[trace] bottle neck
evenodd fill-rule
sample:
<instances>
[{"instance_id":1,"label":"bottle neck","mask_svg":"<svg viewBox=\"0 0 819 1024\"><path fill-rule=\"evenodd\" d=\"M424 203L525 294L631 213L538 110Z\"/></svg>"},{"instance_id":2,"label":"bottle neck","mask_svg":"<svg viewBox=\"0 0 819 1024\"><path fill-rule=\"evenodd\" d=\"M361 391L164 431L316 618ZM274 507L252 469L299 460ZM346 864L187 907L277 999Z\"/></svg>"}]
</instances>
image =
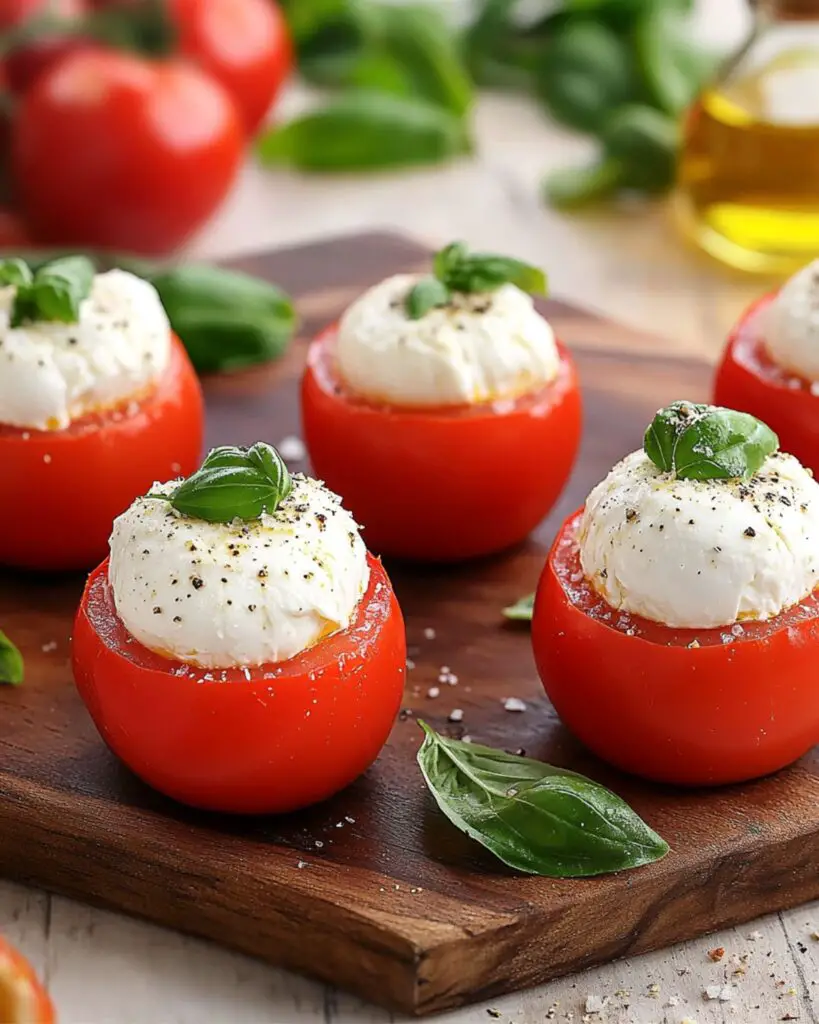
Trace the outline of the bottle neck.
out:
<instances>
[{"instance_id":1,"label":"bottle neck","mask_svg":"<svg viewBox=\"0 0 819 1024\"><path fill-rule=\"evenodd\" d=\"M819 21L819 0L751 0L754 9L762 16L773 21Z\"/></svg>"}]
</instances>

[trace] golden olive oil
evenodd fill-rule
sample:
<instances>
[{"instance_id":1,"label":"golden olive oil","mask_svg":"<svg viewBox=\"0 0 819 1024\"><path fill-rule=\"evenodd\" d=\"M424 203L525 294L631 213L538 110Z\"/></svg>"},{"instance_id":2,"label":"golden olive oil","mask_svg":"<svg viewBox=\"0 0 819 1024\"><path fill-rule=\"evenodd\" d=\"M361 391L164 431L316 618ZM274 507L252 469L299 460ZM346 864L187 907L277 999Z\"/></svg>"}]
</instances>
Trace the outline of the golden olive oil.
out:
<instances>
[{"instance_id":1,"label":"golden olive oil","mask_svg":"<svg viewBox=\"0 0 819 1024\"><path fill-rule=\"evenodd\" d=\"M674 205L685 230L707 252L727 263L749 271L787 274L819 255L819 50L792 49L735 78L704 92L687 116Z\"/></svg>"}]
</instances>

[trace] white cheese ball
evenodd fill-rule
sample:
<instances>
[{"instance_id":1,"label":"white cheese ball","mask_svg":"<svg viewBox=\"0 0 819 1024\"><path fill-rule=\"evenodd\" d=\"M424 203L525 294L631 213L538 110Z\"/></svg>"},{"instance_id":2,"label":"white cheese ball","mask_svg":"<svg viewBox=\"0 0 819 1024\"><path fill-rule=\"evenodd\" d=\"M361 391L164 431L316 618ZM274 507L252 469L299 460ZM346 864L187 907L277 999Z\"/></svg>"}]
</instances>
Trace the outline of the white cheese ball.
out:
<instances>
[{"instance_id":1,"label":"white cheese ball","mask_svg":"<svg viewBox=\"0 0 819 1024\"><path fill-rule=\"evenodd\" d=\"M537 389L555 379L559 370L559 356L551 326L536 310L531 297L510 283L488 294L455 295L450 305L431 310L418 320L409 319L404 309L405 298L421 276L399 275L389 278L362 295L345 313L339 323L336 354L339 375L352 392L367 399L399 406L441 406L469 404L514 397Z\"/></svg>"},{"instance_id":2,"label":"white cheese ball","mask_svg":"<svg viewBox=\"0 0 819 1024\"><path fill-rule=\"evenodd\" d=\"M581 565L585 576L612 607L677 628L707 628L727 626L742 620L767 620L806 598L819 582L819 485L794 457L780 453L770 456L753 478L703 481L678 479L655 466L642 449L625 457L589 495L578 532Z\"/></svg>"},{"instance_id":3,"label":"white cheese ball","mask_svg":"<svg viewBox=\"0 0 819 1024\"><path fill-rule=\"evenodd\" d=\"M763 332L764 342L772 360L784 369L810 381L819 381L819 259L804 268L786 282L780 291L763 313Z\"/></svg>"},{"instance_id":4,"label":"white cheese ball","mask_svg":"<svg viewBox=\"0 0 819 1024\"><path fill-rule=\"evenodd\" d=\"M153 285L125 271L113 270L95 277L89 297L81 303L79 323L36 322L12 329L10 322L16 291L15 287L0 288L0 423L22 428L42 430L64 430L73 420L141 396L167 369L171 351L171 333L168 319Z\"/></svg>"},{"instance_id":5,"label":"white cheese ball","mask_svg":"<svg viewBox=\"0 0 819 1024\"><path fill-rule=\"evenodd\" d=\"M249 522L211 523L178 514L165 500L141 496L114 522L108 575L117 612L131 634L146 647L169 658L206 668L252 666L285 660L298 654L328 635L351 624L370 580L367 553L357 525L336 496L318 481L298 475L293 478L293 490L274 513ZM171 493L175 484L154 485L153 492Z\"/></svg>"}]
</instances>

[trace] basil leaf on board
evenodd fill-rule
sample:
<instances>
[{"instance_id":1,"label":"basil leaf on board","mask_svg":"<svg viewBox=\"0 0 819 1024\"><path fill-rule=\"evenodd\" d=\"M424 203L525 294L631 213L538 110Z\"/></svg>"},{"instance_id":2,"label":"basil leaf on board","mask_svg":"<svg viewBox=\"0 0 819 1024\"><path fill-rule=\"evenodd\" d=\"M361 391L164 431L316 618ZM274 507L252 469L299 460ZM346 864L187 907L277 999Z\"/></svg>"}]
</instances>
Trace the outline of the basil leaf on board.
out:
<instances>
[{"instance_id":1,"label":"basil leaf on board","mask_svg":"<svg viewBox=\"0 0 819 1024\"><path fill-rule=\"evenodd\" d=\"M295 332L297 319L292 300L276 285L244 273L206 265L184 265L153 272L148 278L158 292L174 332L179 336L197 372L208 372L235 370L277 358L283 353Z\"/></svg>"},{"instance_id":2,"label":"basil leaf on board","mask_svg":"<svg viewBox=\"0 0 819 1024\"><path fill-rule=\"evenodd\" d=\"M433 260L433 273L440 281L445 282L453 268L463 261L468 256L468 250L462 242L452 242L434 255Z\"/></svg>"},{"instance_id":3,"label":"basil leaf on board","mask_svg":"<svg viewBox=\"0 0 819 1024\"><path fill-rule=\"evenodd\" d=\"M29 282L18 285L11 316L11 327L17 327L28 322L48 321L52 322L77 323L79 319L81 302L89 296L94 279L95 269L91 259L78 255L59 258L40 267Z\"/></svg>"},{"instance_id":4,"label":"basil leaf on board","mask_svg":"<svg viewBox=\"0 0 819 1024\"><path fill-rule=\"evenodd\" d=\"M672 473L682 479L708 480L750 477L761 467L767 457L778 449L780 439L768 426L749 414L714 406L678 401L658 411L645 434L644 450L653 463L664 472Z\"/></svg>"},{"instance_id":5,"label":"basil leaf on board","mask_svg":"<svg viewBox=\"0 0 819 1024\"><path fill-rule=\"evenodd\" d=\"M185 515L211 522L230 522L237 518L246 521L257 519L264 513L273 514L279 506L292 492L292 479L284 462L274 447L258 441L249 449L225 446L212 450L205 459L200 469L185 480L169 495L151 494L147 496L168 501L175 509Z\"/></svg>"},{"instance_id":6,"label":"basil leaf on board","mask_svg":"<svg viewBox=\"0 0 819 1024\"><path fill-rule=\"evenodd\" d=\"M504 863L520 871L551 877L587 877L646 865L664 857L670 847L618 796L587 777L526 758L476 744L445 738L420 721L425 737L416 759L440 810L455 826L488 849Z\"/></svg>"},{"instance_id":7,"label":"basil leaf on board","mask_svg":"<svg viewBox=\"0 0 819 1024\"><path fill-rule=\"evenodd\" d=\"M0 260L0 286L7 286L12 285L17 286L30 284L33 278L31 270L24 260L14 257Z\"/></svg>"},{"instance_id":8,"label":"basil leaf on board","mask_svg":"<svg viewBox=\"0 0 819 1024\"><path fill-rule=\"evenodd\" d=\"M420 319L432 309L446 305L451 300L451 294L448 288L437 277L424 277L408 293L405 302L405 310L409 319L416 320Z\"/></svg>"},{"instance_id":9,"label":"basil leaf on board","mask_svg":"<svg viewBox=\"0 0 819 1024\"><path fill-rule=\"evenodd\" d=\"M532 621L535 598L535 592L518 599L515 603L503 609L503 615L508 619L514 621Z\"/></svg>"},{"instance_id":10,"label":"basil leaf on board","mask_svg":"<svg viewBox=\"0 0 819 1024\"><path fill-rule=\"evenodd\" d=\"M325 106L287 123L274 127L260 137L256 144L259 157L264 164L274 165L281 164L315 172L377 170L403 166L435 163L471 152L473 147L468 128L460 118L421 99L367 90L354 90L342 94Z\"/></svg>"},{"instance_id":11,"label":"basil leaf on board","mask_svg":"<svg viewBox=\"0 0 819 1024\"><path fill-rule=\"evenodd\" d=\"M22 684L24 677L24 664L22 656L19 650L1 630L0 632L0 684L7 684L16 686Z\"/></svg>"}]
</instances>

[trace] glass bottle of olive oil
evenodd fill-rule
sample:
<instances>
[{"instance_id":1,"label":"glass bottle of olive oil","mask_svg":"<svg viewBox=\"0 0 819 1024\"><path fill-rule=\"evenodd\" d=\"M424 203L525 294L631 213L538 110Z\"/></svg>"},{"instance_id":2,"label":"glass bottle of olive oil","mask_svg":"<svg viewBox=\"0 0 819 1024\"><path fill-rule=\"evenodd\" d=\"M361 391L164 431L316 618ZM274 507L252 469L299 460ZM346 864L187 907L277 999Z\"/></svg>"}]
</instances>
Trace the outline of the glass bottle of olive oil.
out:
<instances>
[{"instance_id":1,"label":"glass bottle of olive oil","mask_svg":"<svg viewBox=\"0 0 819 1024\"><path fill-rule=\"evenodd\" d=\"M749 40L698 99L686 120L675 202L684 230L712 255L736 267L755 272L787 274L819 255L819 0L755 0L755 25Z\"/></svg>"}]
</instances>

